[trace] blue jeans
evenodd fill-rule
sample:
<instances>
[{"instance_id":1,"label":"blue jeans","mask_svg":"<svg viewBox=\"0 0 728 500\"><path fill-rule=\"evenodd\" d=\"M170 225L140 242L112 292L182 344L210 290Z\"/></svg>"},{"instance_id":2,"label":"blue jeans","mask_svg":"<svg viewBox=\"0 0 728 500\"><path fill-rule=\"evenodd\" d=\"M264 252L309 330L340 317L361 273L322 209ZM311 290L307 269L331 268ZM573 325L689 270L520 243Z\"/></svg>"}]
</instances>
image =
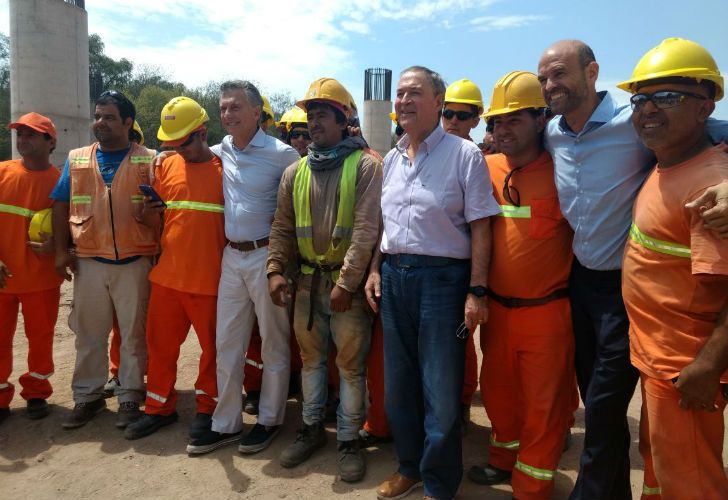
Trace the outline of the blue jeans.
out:
<instances>
[{"instance_id":1,"label":"blue jeans","mask_svg":"<svg viewBox=\"0 0 728 500\"><path fill-rule=\"evenodd\" d=\"M382 299L381 306L384 335L385 407L399 459L399 473L409 478L423 480L425 494L440 499L454 498L462 477L461 399L464 371L466 340L458 339L455 332L464 318L464 304L470 276L470 262L434 267L398 267L387 260L382 267Z\"/></svg>"},{"instance_id":2,"label":"blue jeans","mask_svg":"<svg viewBox=\"0 0 728 500\"><path fill-rule=\"evenodd\" d=\"M303 396L302 411L303 422L307 425L323 423L327 398L328 349L332 339L337 351L336 362L340 378L340 403L337 409L337 440L342 441L358 440L358 431L363 425L365 413L366 359L370 345L372 322L364 296L360 292L353 295L351 308L344 312L331 312L330 307L330 294L333 285L328 277L322 277L318 290L314 291L301 287L297 290L294 317L294 328L302 360L302 392ZM312 292L313 296L313 325L311 331L307 330Z\"/></svg>"}]
</instances>

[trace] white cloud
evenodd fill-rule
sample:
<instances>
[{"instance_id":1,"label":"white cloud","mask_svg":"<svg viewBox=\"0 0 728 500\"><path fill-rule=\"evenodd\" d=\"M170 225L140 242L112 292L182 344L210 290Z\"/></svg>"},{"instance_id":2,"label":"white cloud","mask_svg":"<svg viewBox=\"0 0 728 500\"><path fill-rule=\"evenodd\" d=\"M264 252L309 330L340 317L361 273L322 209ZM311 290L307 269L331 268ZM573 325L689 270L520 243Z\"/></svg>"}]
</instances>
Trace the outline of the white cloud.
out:
<instances>
[{"instance_id":1,"label":"white cloud","mask_svg":"<svg viewBox=\"0 0 728 500\"><path fill-rule=\"evenodd\" d=\"M507 16L483 16L472 19L469 23L473 28L474 31L484 31L499 30L523 27L527 26L550 19L550 16L538 15L509 15Z\"/></svg>"}]
</instances>

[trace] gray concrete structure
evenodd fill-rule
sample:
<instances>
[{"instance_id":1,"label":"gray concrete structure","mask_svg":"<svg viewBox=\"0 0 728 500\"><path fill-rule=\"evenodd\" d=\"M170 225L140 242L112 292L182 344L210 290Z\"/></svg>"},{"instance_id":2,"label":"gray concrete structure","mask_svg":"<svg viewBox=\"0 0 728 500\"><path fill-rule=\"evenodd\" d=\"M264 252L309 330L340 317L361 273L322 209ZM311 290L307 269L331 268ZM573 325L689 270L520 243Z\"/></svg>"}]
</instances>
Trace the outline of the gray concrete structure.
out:
<instances>
[{"instance_id":1,"label":"gray concrete structure","mask_svg":"<svg viewBox=\"0 0 728 500\"><path fill-rule=\"evenodd\" d=\"M392 122L388 114L392 111L391 92L391 70L379 68L373 68L365 70L365 92L363 110L361 120L363 136L371 148L383 156L391 149L392 133Z\"/></svg>"},{"instance_id":2,"label":"gray concrete structure","mask_svg":"<svg viewBox=\"0 0 728 500\"><path fill-rule=\"evenodd\" d=\"M58 131L58 144L50 160L61 167L69 150L90 143L89 65L87 12L82 8L84 2L69 2L62 0L10 0L11 95L11 116L13 120L30 111L36 111L52 119ZM18 156L13 140L13 158Z\"/></svg>"}]
</instances>

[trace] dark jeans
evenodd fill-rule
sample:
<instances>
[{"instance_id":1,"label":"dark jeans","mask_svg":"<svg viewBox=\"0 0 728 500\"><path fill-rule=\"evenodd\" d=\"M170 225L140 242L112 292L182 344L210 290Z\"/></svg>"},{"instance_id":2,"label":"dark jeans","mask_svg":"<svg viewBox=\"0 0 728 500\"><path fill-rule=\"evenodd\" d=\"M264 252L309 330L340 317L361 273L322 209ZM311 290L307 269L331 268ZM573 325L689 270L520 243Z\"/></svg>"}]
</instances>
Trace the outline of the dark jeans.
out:
<instances>
[{"instance_id":1,"label":"dark jeans","mask_svg":"<svg viewBox=\"0 0 728 500\"><path fill-rule=\"evenodd\" d=\"M399 267L386 260L382 268L382 320L384 333L385 407L399 460L399 472L406 477L423 481L425 494L441 499L453 498L458 490L463 471L460 415L466 340L458 339L455 333L464 316L464 305L470 274L469 261L439 267Z\"/></svg>"},{"instance_id":2,"label":"dark jeans","mask_svg":"<svg viewBox=\"0 0 728 500\"><path fill-rule=\"evenodd\" d=\"M581 396L585 407L585 437L578 478L570 497L571 500L618 500L631 499L630 468L629 454L630 436L627 421L627 409L634 392L638 378L638 372L630 363L628 332L629 324L621 292L621 271L594 271L584 267L574 258L569 281L570 295L575 341L575 358L577 379Z\"/></svg>"}]
</instances>

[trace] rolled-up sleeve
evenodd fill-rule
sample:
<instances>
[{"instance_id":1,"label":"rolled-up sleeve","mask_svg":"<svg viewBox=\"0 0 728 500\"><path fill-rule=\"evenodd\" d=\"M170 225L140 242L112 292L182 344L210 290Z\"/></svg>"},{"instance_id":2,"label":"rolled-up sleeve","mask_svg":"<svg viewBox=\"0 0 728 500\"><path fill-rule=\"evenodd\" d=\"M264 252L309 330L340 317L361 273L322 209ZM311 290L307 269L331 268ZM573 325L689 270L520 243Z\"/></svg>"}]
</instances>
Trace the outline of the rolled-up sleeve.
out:
<instances>
[{"instance_id":1,"label":"rolled-up sleeve","mask_svg":"<svg viewBox=\"0 0 728 500\"><path fill-rule=\"evenodd\" d=\"M500 207L493 195L493 190L489 173L482 155L478 149L477 153L470 151L466 154L462 166L463 171L464 197L464 217L468 223L480 219L495 215L501 212Z\"/></svg>"}]
</instances>

